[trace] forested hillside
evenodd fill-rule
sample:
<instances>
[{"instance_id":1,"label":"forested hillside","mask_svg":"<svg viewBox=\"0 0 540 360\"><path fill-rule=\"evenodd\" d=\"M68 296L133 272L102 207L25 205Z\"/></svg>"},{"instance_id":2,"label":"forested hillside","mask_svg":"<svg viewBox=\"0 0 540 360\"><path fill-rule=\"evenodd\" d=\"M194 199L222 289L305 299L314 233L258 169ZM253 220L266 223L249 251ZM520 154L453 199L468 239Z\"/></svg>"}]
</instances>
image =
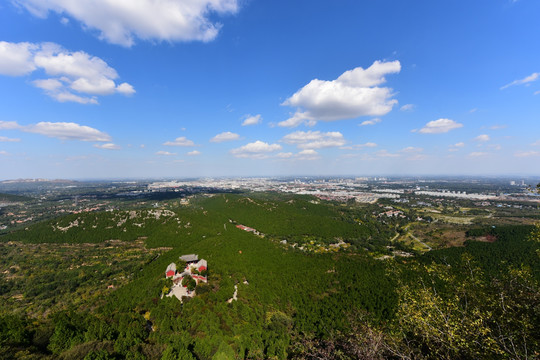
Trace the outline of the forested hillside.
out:
<instances>
[{"instance_id":1,"label":"forested hillside","mask_svg":"<svg viewBox=\"0 0 540 360\"><path fill-rule=\"evenodd\" d=\"M0 245L3 255L0 318L0 358L129 359L236 359L337 358L341 359L406 358L448 359L463 358L533 358L539 354L540 295L538 284L540 242L531 227L480 228L469 232L470 239L464 247L433 251L413 257L378 259L374 254L386 251L398 221L378 219L372 205L360 206L318 201L313 198L272 194L222 195L193 197L188 205L167 208L75 214L52 220L3 236ZM175 298L161 297L171 285L164 277L165 268L181 255L194 253L207 260L209 265L208 284L197 285L195 297L182 303ZM49 251L52 262L39 257L31 263L18 253L31 246L39 246L39 252ZM333 251L309 251L300 245L319 242ZM47 274L48 288L41 290L39 273L32 275L34 267ZM237 228L236 223L254 228L265 236L259 236ZM352 246L333 249L327 246L343 240ZM490 234L493 242L476 242L475 237ZM57 276L72 279L67 283L54 278L54 268L62 269ZM33 276L15 286L18 274ZM236 285L238 300L230 302ZM146 255L139 245L143 241L147 245ZM37 306L44 299L49 302L47 306ZM92 285L100 296L93 298ZM55 286L59 296L51 297Z\"/></svg>"}]
</instances>

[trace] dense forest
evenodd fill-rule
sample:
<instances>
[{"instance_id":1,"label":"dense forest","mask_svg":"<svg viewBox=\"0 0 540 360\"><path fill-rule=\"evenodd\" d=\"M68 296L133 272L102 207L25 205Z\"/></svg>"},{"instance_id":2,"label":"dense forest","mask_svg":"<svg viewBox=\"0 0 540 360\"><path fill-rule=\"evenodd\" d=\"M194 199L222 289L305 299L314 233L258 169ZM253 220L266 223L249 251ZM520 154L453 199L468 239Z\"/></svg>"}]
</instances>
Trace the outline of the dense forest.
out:
<instances>
[{"instance_id":1,"label":"dense forest","mask_svg":"<svg viewBox=\"0 0 540 360\"><path fill-rule=\"evenodd\" d=\"M0 286L0 358L13 359L320 359L373 359L382 358L427 359L486 358L531 359L540 356L540 231L533 227L515 226L470 228L465 246L431 251L406 257L379 257L398 245L390 240L405 220L377 218L378 205L355 205L320 201L311 197L270 194L215 194L191 198L189 205L154 209L74 214L44 222L3 236L0 243L2 276ZM167 265L192 252L209 261L208 283L198 285L194 299L162 297L170 284L163 276ZM320 243L321 249L342 241L350 245L334 251L308 251L307 244ZM260 236L237 228L238 223L257 229ZM237 287L237 300L228 302Z\"/></svg>"}]
</instances>

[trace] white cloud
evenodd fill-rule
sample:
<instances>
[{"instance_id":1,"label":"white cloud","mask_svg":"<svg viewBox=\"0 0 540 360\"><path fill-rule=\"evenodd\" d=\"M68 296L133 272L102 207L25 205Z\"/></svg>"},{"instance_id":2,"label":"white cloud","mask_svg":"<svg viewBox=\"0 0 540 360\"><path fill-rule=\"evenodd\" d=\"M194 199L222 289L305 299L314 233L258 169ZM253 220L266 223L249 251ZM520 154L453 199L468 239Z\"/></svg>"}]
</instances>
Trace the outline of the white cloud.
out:
<instances>
[{"instance_id":1,"label":"white cloud","mask_svg":"<svg viewBox=\"0 0 540 360\"><path fill-rule=\"evenodd\" d=\"M119 84L121 85L116 86L116 91L124 95L131 95L135 93L136 92L132 85L129 84L124 82L125 83Z\"/></svg>"},{"instance_id":2,"label":"white cloud","mask_svg":"<svg viewBox=\"0 0 540 360\"><path fill-rule=\"evenodd\" d=\"M436 134L445 133L455 129L460 128L463 126L461 123L458 123L453 120L447 119L439 119L432 121L428 122L423 128L419 130L420 133L427 134Z\"/></svg>"},{"instance_id":3,"label":"white cloud","mask_svg":"<svg viewBox=\"0 0 540 360\"><path fill-rule=\"evenodd\" d=\"M490 140L490 139L489 135L485 134L483 134L478 136L473 140L480 142L485 142Z\"/></svg>"},{"instance_id":4,"label":"white cloud","mask_svg":"<svg viewBox=\"0 0 540 360\"><path fill-rule=\"evenodd\" d=\"M5 150L1 150L0 153L0 155L6 155L6 156L10 154L6 151Z\"/></svg>"},{"instance_id":5,"label":"white cloud","mask_svg":"<svg viewBox=\"0 0 540 360\"><path fill-rule=\"evenodd\" d=\"M357 144L350 146L344 146L340 147L340 149L347 150L359 149L366 148L371 148L379 146L375 143L371 142L366 142L368 143L361 144Z\"/></svg>"},{"instance_id":6,"label":"white cloud","mask_svg":"<svg viewBox=\"0 0 540 360\"><path fill-rule=\"evenodd\" d=\"M282 151L282 153L278 153L276 156L277 158L286 159L290 158L294 155L293 154L292 152L283 153Z\"/></svg>"},{"instance_id":7,"label":"white cloud","mask_svg":"<svg viewBox=\"0 0 540 360\"><path fill-rule=\"evenodd\" d=\"M329 81L314 79L281 104L297 108L295 114L287 120L278 123L279 126L288 127L294 127L304 123L311 126L318 121L332 121L355 118L362 116L382 116L391 111L393 106L397 103L390 88L377 86L386 82L385 75L400 72L401 68L399 61L387 62L375 61L367 70L360 67L347 71L336 79Z\"/></svg>"},{"instance_id":8,"label":"white cloud","mask_svg":"<svg viewBox=\"0 0 540 360\"><path fill-rule=\"evenodd\" d=\"M99 31L99 38L108 42L125 46L132 46L137 38L142 40L175 41L212 41L219 32L221 25L213 20L215 14L235 14L238 10L238 0L145 0L129 1L107 0L79 0L75 1L57 0L13 0L23 6L33 15L43 18L51 11L80 21L85 29L95 29Z\"/></svg>"},{"instance_id":9,"label":"white cloud","mask_svg":"<svg viewBox=\"0 0 540 360\"><path fill-rule=\"evenodd\" d=\"M23 126L13 121L8 122L4 121L0 121L0 129L18 130L30 133L34 133L63 140L75 140L86 141L107 142L111 141L111 137L109 135L98 130L90 127L74 123L60 122L40 122L36 124L32 124Z\"/></svg>"},{"instance_id":10,"label":"white cloud","mask_svg":"<svg viewBox=\"0 0 540 360\"><path fill-rule=\"evenodd\" d=\"M536 151L524 151L520 152L516 152L514 155L514 156L519 157L526 157L539 156L540 154L540 152Z\"/></svg>"},{"instance_id":11,"label":"white cloud","mask_svg":"<svg viewBox=\"0 0 540 360\"><path fill-rule=\"evenodd\" d=\"M256 125L262 122L262 118L260 114L258 114L253 116L251 115L246 115L245 119L242 124L242 126L245 126Z\"/></svg>"},{"instance_id":12,"label":"white cloud","mask_svg":"<svg viewBox=\"0 0 540 360\"><path fill-rule=\"evenodd\" d=\"M190 140L185 137L179 137L172 141L168 141L164 143L163 144L163 145L170 146L179 146L186 147L195 146L195 143L191 140Z\"/></svg>"},{"instance_id":13,"label":"white cloud","mask_svg":"<svg viewBox=\"0 0 540 360\"><path fill-rule=\"evenodd\" d=\"M260 141L255 141L255 142L247 144L238 148L230 150L230 153L239 158L253 158L257 159L268 158L270 153L281 150L282 146L278 144L270 144Z\"/></svg>"},{"instance_id":14,"label":"white cloud","mask_svg":"<svg viewBox=\"0 0 540 360\"><path fill-rule=\"evenodd\" d=\"M516 80L501 87L500 90L503 90L511 86L518 85L527 84L537 80L539 78L540 74L540 73L532 73L532 74L522 79Z\"/></svg>"},{"instance_id":15,"label":"white cloud","mask_svg":"<svg viewBox=\"0 0 540 360\"><path fill-rule=\"evenodd\" d=\"M108 150L118 150L122 148L118 145L113 143L106 143L104 144L94 144L93 146L97 148Z\"/></svg>"},{"instance_id":16,"label":"white cloud","mask_svg":"<svg viewBox=\"0 0 540 360\"><path fill-rule=\"evenodd\" d=\"M494 130L498 130L503 129L507 127L507 125L492 125L494 126L490 126L489 129Z\"/></svg>"},{"instance_id":17,"label":"white cloud","mask_svg":"<svg viewBox=\"0 0 540 360\"><path fill-rule=\"evenodd\" d=\"M229 132L225 132L218 134L211 139L210 138L210 142L218 143L222 142L238 140L240 138L239 134L234 133L227 131Z\"/></svg>"},{"instance_id":18,"label":"white cloud","mask_svg":"<svg viewBox=\"0 0 540 360\"><path fill-rule=\"evenodd\" d=\"M418 153L423 151L423 148L421 148L409 146L409 147L404 148L400 150L400 152L405 153Z\"/></svg>"},{"instance_id":19,"label":"white cloud","mask_svg":"<svg viewBox=\"0 0 540 360\"><path fill-rule=\"evenodd\" d=\"M191 151L187 153L187 155L192 156L196 156L201 154L201 152L196 150L192 151Z\"/></svg>"},{"instance_id":20,"label":"white cloud","mask_svg":"<svg viewBox=\"0 0 540 360\"><path fill-rule=\"evenodd\" d=\"M75 123L59 122L39 122L39 123L22 127L21 130L26 132L35 133L49 137L57 138L63 140L77 140L86 141L107 142L111 140L109 135L91 127L80 125Z\"/></svg>"},{"instance_id":21,"label":"white cloud","mask_svg":"<svg viewBox=\"0 0 540 360\"><path fill-rule=\"evenodd\" d=\"M396 157L400 157L401 155L399 154L391 153L386 150L381 150L376 153L376 155L379 157L383 157L383 158L387 157L389 158Z\"/></svg>"},{"instance_id":22,"label":"white cloud","mask_svg":"<svg viewBox=\"0 0 540 360\"><path fill-rule=\"evenodd\" d=\"M484 152L472 152L467 155L470 157L483 157L489 155L488 153Z\"/></svg>"},{"instance_id":23,"label":"white cloud","mask_svg":"<svg viewBox=\"0 0 540 360\"><path fill-rule=\"evenodd\" d=\"M412 155L406 158L406 160L411 161L419 161L424 160L428 158L428 156L424 154L412 154Z\"/></svg>"},{"instance_id":24,"label":"white cloud","mask_svg":"<svg viewBox=\"0 0 540 360\"><path fill-rule=\"evenodd\" d=\"M132 95L135 91L132 85L125 82L117 85L115 81L118 77L117 72L101 59L81 51L71 52L54 43L33 44L29 43L10 43L1 41L0 46L0 74L12 76L20 76L29 74L38 69L42 70L50 77L31 81L35 86L45 91L47 95L60 102L77 102L83 104L98 104L97 96L108 95L119 93L125 95Z\"/></svg>"},{"instance_id":25,"label":"white cloud","mask_svg":"<svg viewBox=\"0 0 540 360\"><path fill-rule=\"evenodd\" d=\"M0 121L0 129L3 130L8 130L17 129L21 128L21 125L14 121Z\"/></svg>"},{"instance_id":26,"label":"white cloud","mask_svg":"<svg viewBox=\"0 0 540 360\"><path fill-rule=\"evenodd\" d=\"M540 93L540 89L539 91L536 91L535 90L534 95L539 95Z\"/></svg>"},{"instance_id":27,"label":"white cloud","mask_svg":"<svg viewBox=\"0 0 540 360\"><path fill-rule=\"evenodd\" d=\"M301 149L316 149L332 147L336 147L343 146L346 142L343 136L340 132L333 132L307 131L308 132L301 131L297 131L287 135L283 137L281 141L285 143L295 145Z\"/></svg>"},{"instance_id":28,"label":"white cloud","mask_svg":"<svg viewBox=\"0 0 540 360\"><path fill-rule=\"evenodd\" d=\"M449 147L448 151L455 152L459 150L461 148L465 146L465 144L464 142L461 142L454 144Z\"/></svg>"},{"instance_id":29,"label":"white cloud","mask_svg":"<svg viewBox=\"0 0 540 360\"><path fill-rule=\"evenodd\" d=\"M176 153L172 153L167 151L158 151L154 154L164 156L170 156L177 155Z\"/></svg>"},{"instance_id":30,"label":"white cloud","mask_svg":"<svg viewBox=\"0 0 540 360\"><path fill-rule=\"evenodd\" d=\"M316 160L320 158L318 153L315 150L311 149L305 149L296 154L295 158L299 160Z\"/></svg>"},{"instance_id":31,"label":"white cloud","mask_svg":"<svg viewBox=\"0 0 540 360\"><path fill-rule=\"evenodd\" d=\"M358 125L361 126L374 125L382 121L380 118L375 118L373 119L364 121L360 124Z\"/></svg>"},{"instance_id":32,"label":"white cloud","mask_svg":"<svg viewBox=\"0 0 540 360\"><path fill-rule=\"evenodd\" d=\"M19 43L11 43L3 41L0 41L0 74L11 76L21 76L30 73L36 69L36 67L32 60L33 52L36 48L36 45L27 42Z\"/></svg>"},{"instance_id":33,"label":"white cloud","mask_svg":"<svg viewBox=\"0 0 540 360\"><path fill-rule=\"evenodd\" d=\"M540 140L537 140L537 141L531 144L533 146L540 146Z\"/></svg>"},{"instance_id":34,"label":"white cloud","mask_svg":"<svg viewBox=\"0 0 540 360\"><path fill-rule=\"evenodd\" d=\"M416 106L413 104L406 104L402 106L401 105L400 111L405 111L403 112L412 111L414 110Z\"/></svg>"},{"instance_id":35,"label":"white cloud","mask_svg":"<svg viewBox=\"0 0 540 360\"><path fill-rule=\"evenodd\" d=\"M19 142L22 140L18 138L9 138L4 136L0 136L0 142Z\"/></svg>"}]
</instances>

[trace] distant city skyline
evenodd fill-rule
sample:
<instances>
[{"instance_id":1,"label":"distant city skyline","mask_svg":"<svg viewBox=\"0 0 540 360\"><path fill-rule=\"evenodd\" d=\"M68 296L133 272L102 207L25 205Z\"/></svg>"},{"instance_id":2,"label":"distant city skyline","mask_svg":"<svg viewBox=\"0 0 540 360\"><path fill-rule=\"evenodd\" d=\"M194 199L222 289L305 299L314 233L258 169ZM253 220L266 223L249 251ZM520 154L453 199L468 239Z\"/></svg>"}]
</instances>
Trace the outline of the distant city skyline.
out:
<instances>
[{"instance_id":1,"label":"distant city skyline","mask_svg":"<svg viewBox=\"0 0 540 360\"><path fill-rule=\"evenodd\" d=\"M479 175L540 176L540 51L538 47L540 2L531 0L457 1L438 2L386 0L376 2L347 0L336 2L317 0L307 2L218 0L167 0L118 3L108 0L67 2L59 0L13 0L0 4L0 180L22 178L102 179L255 176L430 176Z\"/></svg>"}]
</instances>

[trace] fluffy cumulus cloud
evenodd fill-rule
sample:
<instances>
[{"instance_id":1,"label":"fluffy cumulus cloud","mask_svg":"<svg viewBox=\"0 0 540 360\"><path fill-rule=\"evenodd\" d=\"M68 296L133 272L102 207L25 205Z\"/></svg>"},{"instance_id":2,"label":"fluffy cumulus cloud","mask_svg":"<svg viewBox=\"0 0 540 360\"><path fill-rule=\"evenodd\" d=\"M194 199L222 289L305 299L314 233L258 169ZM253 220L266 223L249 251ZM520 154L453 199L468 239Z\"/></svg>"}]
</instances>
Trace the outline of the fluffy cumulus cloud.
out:
<instances>
[{"instance_id":1,"label":"fluffy cumulus cloud","mask_svg":"<svg viewBox=\"0 0 540 360\"><path fill-rule=\"evenodd\" d=\"M93 146L97 148L108 150L118 150L122 148L118 145L113 143L106 143L104 144L94 144Z\"/></svg>"},{"instance_id":2,"label":"fluffy cumulus cloud","mask_svg":"<svg viewBox=\"0 0 540 360\"><path fill-rule=\"evenodd\" d=\"M453 120L449 119L437 119L439 120L430 121L421 129L418 132L425 134L435 134L446 133L452 130L460 128L464 125Z\"/></svg>"},{"instance_id":3,"label":"fluffy cumulus cloud","mask_svg":"<svg viewBox=\"0 0 540 360\"><path fill-rule=\"evenodd\" d=\"M281 104L297 108L293 116L277 125L287 127L294 127L304 123L308 125L313 125L318 121L332 121L356 118L362 116L381 116L387 114L397 102L393 97L392 89L378 86L386 82L386 75L400 72L401 66L399 61L386 62L376 61L367 69L360 67L347 71L336 79L330 81L314 79Z\"/></svg>"},{"instance_id":4,"label":"fluffy cumulus cloud","mask_svg":"<svg viewBox=\"0 0 540 360\"><path fill-rule=\"evenodd\" d=\"M110 142L111 138L109 135L94 128L70 122L40 122L35 124L25 125L20 125L17 123L12 121L10 122L0 121L0 129L20 130L21 131L30 133L34 133L63 140L75 140L101 142Z\"/></svg>"},{"instance_id":5,"label":"fluffy cumulus cloud","mask_svg":"<svg viewBox=\"0 0 540 360\"><path fill-rule=\"evenodd\" d=\"M144 0L130 1L108 0L79 0L75 1L61 0L13 0L34 15L44 19L50 11L81 21L84 28L97 30L101 39L111 43L129 47L133 45L136 38L144 40L173 41L212 41L219 32L221 25L213 21L214 14L235 14L238 10L238 0Z\"/></svg>"},{"instance_id":6,"label":"fluffy cumulus cloud","mask_svg":"<svg viewBox=\"0 0 540 360\"><path fill-rule=\"evenodd\" d=\"M191 140L190 140L185 137L179 137L172 141L168 141L164 143L163 144L163 145L168 146L177 146L186 147L195 146L195 143Z\"/></svg>"},{"instance_id":7,"label":"fluffy cumulus cloud","mask_svg":"<svg viewBox=\"0 0 540 360\"><path fill-rule=\"evenodd\" d=\"M532 74L522 79L515 80L501 87L500 89L503 90L507 88L512 86L519 85L528 84L537 80L539 79L540 73L532 73Z\"/></svg>"},{"instance_id":8,"label":"fluffy cumulus cloud","mask_svg":"<svg viewBox=\"0 0 540 360\"><path fill-rule=\"evenodd\" d=\"M282 146L278 144L269 144L265 142L259 141L254 141L256 142L246 144L246 145L231 150L230 153L236 157L241 158L248 158L261 159L270 157L271 153L281 150Z\"/></svg>"},{"instance_id":9,"label":"fluffy cumulus cloud","mask_svg":"<svg viewBox=\"0 0 540 360\"><path fill-rule=\"evenodd\" d=\"M201 154L201 152L196 150L195 150L188 152L187 155L192 156L196 156Z\"/></svg>"},{"instance_id":10,"label":"fluffy cumulus cloud","mask_svg":"<svg viewBox=\"0 0 540 360\"><path fill-rule=\"evenodd\" d=\"M21 76L29 73L35 70L36 67L32 60L33 54L37 47L35 44L25 42L21 43L11 43L3 41L0 41L0 74L12 76Z\"/></svg>"},{"instance_id":11,"label":"fluffy cumulus cloud","mask_svg":"<svg viewBox=\"0 0 540 360\"><path fill-rule=\"evenodd\" d=\"M297 131L283 137L281 141L287 144L295 145L301 149L315 149L344 146L346 142L343 136L340 132L331 132L309 131L306 132L302 131Z\"/></svg>"},{"instance_id":12,"label":"fluffy cumulus cloud","mask_svg":"<svg viewBox=\"0 0 540 360\"><path fill-rule=\"evenodd\" d=\"M238 140L240 138L239 134L234 133L230 132L223 132L219 134L218 134L211 139L210 138L210 142L218 143L222 142Z\"/></svg>"},{"instance_id":13,"label":"fluffy cumulus cloud","mask_svg":"<svg viewBox=\"0 0 540 360\"><path fill-rule=\"evenodd\" d=\"M117 83L118 76L117 72L101 59L81 51L71 52L54 43L43 43L39 44L25 43L11 43L0 41L0 74L11 76L21 76L36 73L46 77L33 80L33 85L41 89L49 96L60 102L77 102L83 104L98 104L97 96L110 95L117 93L124 95L130 95L135 93L133 86L127 83Z\"/></svg>"},{"instance_id":14,"label":"fluffy cumulus cloud","mask_svg":"<svg viewBox=\"0 0 540 360\"><path fill-rule=\"evenodd\" d=\"M246 115L244 120L242 124L242 126L247 126L260 124L262 121L262 116L259 114L255 115Z\"/></svg>"}]
</instances>

